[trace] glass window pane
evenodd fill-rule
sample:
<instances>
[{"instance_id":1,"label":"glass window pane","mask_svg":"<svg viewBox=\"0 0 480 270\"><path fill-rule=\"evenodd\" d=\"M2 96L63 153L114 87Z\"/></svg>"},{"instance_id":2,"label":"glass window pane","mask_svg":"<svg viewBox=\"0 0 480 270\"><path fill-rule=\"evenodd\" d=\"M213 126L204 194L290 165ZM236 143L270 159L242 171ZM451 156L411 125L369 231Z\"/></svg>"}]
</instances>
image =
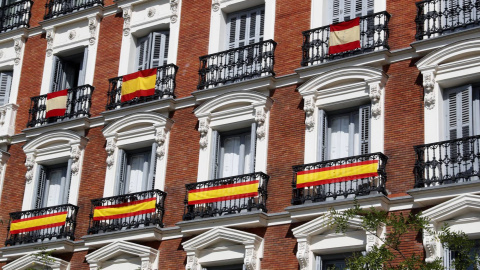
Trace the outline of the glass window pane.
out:
<instances>
[{"instance_id":1,"label":"glass window pane","mask_svg":"<svg viewBox=\"0 0 480 270\"><path fill-rule=\"evenodd\" d=\"M353 128L353 151L353 155L360 155L360 143L359 124L359 115L358 113L354 113L352 117L353 117L353 124L352 122Z\"/></svg>"},{"instance_id":2,"label":"glass window pane","mask_svg":"<svg viewBox=\"0 0 480 270\"><path fill-rule=\"evenodd\" d=\"M349 156L349 144L348 146L349 138L349 133L350 115L341 115L343 116L332 117L331 124L330 152L329 158L334 159L341 158Z\"/></svg>"},{"instance_id":3,"label":"glass window pane","mask_svg":"<svg viewBox=\"0 0 480 270\"><path fill-rule=\"evenodd\" d=\"M65 176L66 178L65 172L66 172L64 168L56 168L58 169L53 169L49 170L48 176L49 184L47 188L47 195L48 193L47 203L46 207L48 207L62 204L62 200L63 196L62 191L62 180L65 181Z\"/></svg>"},{"instance_id":4,"label":"glass window pane","mask_svg":"<svg viewBox=\"0 0 480 270\"><path fill-rule=\"evenodd\" d=\"M223 144L223 154L224 152L223 161L223 169L221 167L222 177L227 177L237 175L239 174L240 150L240 145L241 143L240 136L231 136L224 139Z\"/></svg>"},{"instance_id":5,"label":"glass window pane","mask_svg":"<svg viewBox=\"0 0 480 270\"><path fill-rule=\"evenodd\" d=\"M138 154L132 154L129 159L130 172L129 179L129 184L128 188L127 193L133 193L142 191L144 177L148 172L148 166L145 166L146 161L148 164L147 155L148 154L142 153Z\"/></svg>"}]
</instances>

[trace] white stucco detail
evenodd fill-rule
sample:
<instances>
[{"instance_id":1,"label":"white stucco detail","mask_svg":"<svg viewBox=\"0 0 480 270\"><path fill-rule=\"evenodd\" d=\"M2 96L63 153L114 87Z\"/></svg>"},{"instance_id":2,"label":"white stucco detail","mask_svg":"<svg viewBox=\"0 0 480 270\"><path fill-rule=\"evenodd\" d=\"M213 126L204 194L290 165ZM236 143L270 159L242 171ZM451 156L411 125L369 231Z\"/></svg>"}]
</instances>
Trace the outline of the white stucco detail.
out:
<instances>
[{"instance_id":1,"label":"white stucco detail","mask_svg":"<svg viewBox=\"0 0 480 270\"><path fill-rule=\"evenodd\" d=\"M2 268L4 270L21 270L30 269L33 267L42 267L46 266L50 269L55 270L70 270L70 263L61 259L51 256L49 257L49 261L47 262L36 257L31 254L27 254L9 263Z\"/></svg>"}]
</instances>

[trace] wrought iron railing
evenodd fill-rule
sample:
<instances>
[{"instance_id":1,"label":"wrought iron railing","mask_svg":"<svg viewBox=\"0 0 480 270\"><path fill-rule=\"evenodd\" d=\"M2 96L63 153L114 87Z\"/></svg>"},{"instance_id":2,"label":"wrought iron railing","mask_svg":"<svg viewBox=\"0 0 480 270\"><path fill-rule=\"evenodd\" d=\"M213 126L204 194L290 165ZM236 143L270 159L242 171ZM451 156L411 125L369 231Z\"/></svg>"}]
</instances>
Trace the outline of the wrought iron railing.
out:
<instances>
[{"instance_id":1,"label":"wrought iron railing","mask_svg":"<svg viewBox=\"0 0 480 270\"><path fill-rule=\"evenodd\" d=\"M6 32L6 31L21 27L29 27L29 22L31 15L31 7L34 1L28 0L23 0L18 2L17 2L0 7L0 32Z\"/></svg>"},{"instance_id":2,"label":"wrought iron railing","mask_svg":"<svg viewBox=\"0 0 480 270\"><path fill-rule=\"evenodd\" d=\"M196 218L203 218L234 214L256 210L267 212L266 204L267 196L267 187L269 176L262 172L253 173L235 176L216 179L208 181L186 184L185 212L184 210L183 220L192 220ZM227 189L237 186L250 185L254 185L255 194L231 195L225 197L215 198L207 202L199 201L196 203L189 199L189 193L196 192L203 192L211 190L219 190L220 195L228 193Z\"/></svg>"},{"instance_id":3,"label":"wrought iron railing","mask_svg":"<svg viewBox=\"0 0 480 270\"><path fill-rule=\"evenodd\" d=\"M415 36L417 40L421 40L471 28L476 27L480 24L480 2L476 0L425 0L416 3L417 9L416 24L417 30Z\"/></svg>"},{"instance_id":4,"label":"wrought iron railing","mask_svg":"<svg viewBox=\"0 0 480 270\"><path fill-rule=\"evenodd\" d=\"M364 196L372 194L378 194L382 193L386 195L385 185L387 180L386 171L386 166L388 157L381 153L373 153L368 154L308 164L293 166L293 183L292 181L293 192L292 205L302 204L309 202L319 202L360 196ZM324 179L324 176L316 175L309 178L310 183L302 187L297 181L298 174L320 173L326 171L330 171L332 175L337 175L338 178L333 177L329 179ZM364 170L359 167L356 175L354 171L346 171L345 168L352 168L353 166L375 166L376 172L362 173L357 173Z\"/></svg>"},{"instance_id":5,"label":"wrought iron railing","mask_svg":"<svg viewBox=\"0 0 480 270\"><path fill-rule=\"evenodd\" d=\"M477 135L453 140L443 141L440 142L414 146L416 154L416 161L414 169L415 179L415 188L425 187L439 185L472 181L480 179L480 135Z\"/></svg>"},{"instance_id":6,"label":"wrought iron railing","mask_svg":"<svg viewBox=\"0 0 480 270\"><path fill-rule=\"evenodd\" d=\"M264 76L274 76L274 53L277 43L272 40L267 40L245 46L231 49L217 53L203 56L200 57L199 82L196 89L200 90L251 79Z\"/></svg>"},{"instance_id":7,"label":"wrought iron railing","mask_svg":"<svg viewBox=\"0 0 480 270\"><path fill-rule=\"evenodd\" d=\"M137 97L133 99L127 101L121 102L122 92L122 84L123 76L113 78L109 80L109 87L107 101L106 110L111 110L131 105L138 104L150 101L155 100L161 99L165 97L171 97L175 98L174 92L176 85L176 76L178 69L177 65L172 64L168 64L157 68L157 76L155 90L154 94L150 96Z\"/></svg>"},{"instance_id":8,"label":"wrought iron railing","mask_svg":"<svg viewBox=\"0 0 480 270\"><path fill-rule=\"evenodd\" d=\"M322 63L333 60L383 49L389 49L388 41L389 33L388 23L391 15L386 11L360 17L360 48L354 50L333 54L329 54L329 47L330 27L329 25L302 32L303 34L303 43L302 47L303 55L301 63L302 66L307 66Z\"/></svg>"},{"instance_id":9,"label":"wrought iron railing","mask_svg":"<svg viewBox=\"0 0 480 270\"><path fill-rule=\"evenodd\" d=\"M26 127L34 127L62 121L66 119L71 119L85 116L90 118L91 96L95 87L88 85L84 85L69 89L68 90L65 115L46 118L47 109L46 107L47 95L36 96L31 98L31 103L29 111L29 120Z\"/></svg>"},{"instance_id":10,"label":"wrought iron railing","mask_svg":"<svg viewBox=\"0 0 480 270\"><path fill-rule=\"evenodd\" d=\"M71 204L62 205L36 209L27 211L23 211L10 213L10 220L9 222L7 238L5 242L5 246L11 246L15 245L41 242L49 240L64 239L74 240L75 238L76 218L79 207ZM61 222L52 225L52 223L48 218L56 215L62 216L60 217ZM12 231L14 222L21 225L16 227L22 227L22 230ZM41 219L43 227L30 222L36 219Z\"/></svg>"},{"instance_id":11,"label":"wrought iron railing","mask_svg":"<svg viewBox=\"0 0 480 270\"><path fill-rule=\"evenodd\" d=\"M67 14L80 10L99 5L103 6L103 0L47 0L47 3L45 5L45 11L44 20Z\"/></svg>"},{"instance_id":12,"label":"wrought iron railing","mask_svg":"<svg viewBox=\"0 0 480 270\"><path fill-rule=\"evenodd\" d=\"M156 189L147 191L96 199L91 200L91 211L88 232L88 234L96 234L130 229L151 226L163 227L164 207L165 198L167 194L159 190ZM109 209L110 213L118 213L109 216L95 211Z\"/></svg>"}]
</instances>

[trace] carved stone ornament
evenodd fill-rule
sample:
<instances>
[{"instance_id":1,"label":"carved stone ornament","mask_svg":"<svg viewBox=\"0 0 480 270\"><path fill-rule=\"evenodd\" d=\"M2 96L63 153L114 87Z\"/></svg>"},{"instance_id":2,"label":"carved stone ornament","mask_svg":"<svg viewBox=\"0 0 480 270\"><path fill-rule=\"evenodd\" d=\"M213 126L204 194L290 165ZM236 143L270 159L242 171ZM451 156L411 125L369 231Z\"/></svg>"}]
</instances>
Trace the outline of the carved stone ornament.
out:
<instances>
[{"instance_id":1,"label":"carved stone ornament","mask_svg":"<svg viewBox=\"0 0 480 270\"><path fill-rule=\"evenodd\" d=\"M434 108L435 106L435 99L434 88L435 82L433 73L426 73L428 74L423 74L424 97L424 103L426 108L430 110Z\"/></svg>"},{"instance_id":2,"label":"carved stone ornament","mask_svg":"<svg viewBox=\"0 0 480 270\"><path fill-rule=\"evenodd\" d=\"M244 265L246 270L256 270L257 268L257 253L253 246L246 249L244 261Z\"/></svg>"},{"instance_id":3,"label":"carved stone ornament","mask_svg":"<svg viewBox=\"0 0 480 270\"><path fill-rule=\"evenodd\" d=\"M150 7L147 12L147 16L150 18L154 16L156 12L156 9L154 7Z\"/></svg>"},{"instance_id":4,"label":"carved stone ornament","mask_svg":"<svg viewBox=\"0 0 480 270\"><path fill-rule=\"evenodd\" d=\"M198 266L198 264L197 257L194 255L189 255L187 258L186 268L184 269L189 270L197 270Z\"/></svg>"},{"instance_id":5,"label":"carved stone ornament","mask_svg":"<svg viewBox=\"0 0 480 270\"><path fill-rule=\"evenodd\" d=\"M427 262L431 262L435 261L437 252L437 243L435 235L433 235L427 230L423 230L423 243L425 250L426 256L425 261Z\"/></svg>"},{"instance_id":6,"label":"carved stone ornament","mask_svg":"<svg viewBox=\"0 0 480 270\"><path fill-rule=\"evenodd\" d=\"M49 29L46 34L47 46L47 55L48 57L52 56L53 50L54 35L55 35L54 29Z\"/></svg>"},{"instance_id":7,"label":"carved stone ornament","mask_svg":"<svg viewBox=\"0 0 480 270\"><path fill-rule=\"evenodd\" d=\"M302 242L298 244L298 247L296 255L298 262L299 260L300 270L305 270L309 269L309 246L306 242Z\"/></svg>"},{"instance_id":8,"label":"carved stone ornament","mask_svg":"<svg viewBox=\"0 0 480 270\"><path fill-rule=\"evenodd\" d=\"M255 117L255 121L257 124L257 128L256 132L257 136L258 139L262 140L265 138L266 130L265 126L266 114L263 108L261 109L257 109L256 112Z\"/></svg>"},{"instance_id":9,"label":"carved stone ornament","mask_svg":"<svg viewBox=\"0 0 480 270\"><path fill-rule=\"evenodd\" d=\"M0 50L0 58L3 58L4 54L3 50Z\"/></svg>"},{"instance_id":10,"label":"carved stone ornament","mask_svg":"<svg viewBox=\"0 0 480 270\"><path fill-rule=\"evenodd\" d=\"M123 15L124 21L123 32L124 36L128 36L130 33L130 24L131 16L132 10L131 12L131 7L126 7L124 8L123 9Z\"/></svg>"},{"instance_id":11,"label":"carved stone ornament","mask_svg":"<svg viewBox=\"0 0 480 270\"><path fill-rule=\"evenodd\" d=\"M171 18L170 16L171 22L172 23L176 23L178 20L178 4L179 0L170 0Z\"/></svg>"},{"instance_id":12,"label":"carved stone ornament","mask_svg":"<svg viewBox=\"0 0 480 270\"><path fill-rule=\"evenodd\" d=\"M107 153L107 157L106 161L108 168L111 168L113 166L114 162L114 154L116 147L116 140L114 139L109 139L107 142L106 148L105 149Z\"/></svg>"},{"instance_id":13,"label":"carved stone ornament","mask_svg":"<svg viewBox=\"0 0 480 270\"><path fill-rule=\"evenodd\" d=\"M79 161L81 154L81 150L79 146L72 146L70 156L72 159L71 169L71 173L74 175L77 175L79 171Z\"/></svg>"},{"instance_id":14,"label":"carved stone ornament","mask_svg":"<svg viewBox=\"0 0 480 270\"><path fill-rule=\"evenodd\" d=\"M28 154L26 158L25 165L27 169L27 171L25 175L27 182L30 182L33 178L33 168L35 164L35 154L31 153L33 154Z\"/></svg>"},{"instance_id":15,"label":"carved stone ornament","mask_svg":"<svg viewBox=\"0 0 480 270\"><path fill-rule=\"evenodd\" d=\"M19 38L14 40L14 42L15 57L14 61L15 65L18 65L20 63L21 53L22 48L24 43L23 38Z\"/></svg>"},{"instance_id":16,"label":"carved stone ornament","mask_svg":"<svg viewBox=\"0 0 480 270\"><path fill-rule=\"evenodd\" d=\"M89 19L89 23L88 23L90 35L89 42L90 45L94 45L96 40L96 32L98 24L97 18L96 17L92 17L90 18Z\"/></svg>"},{"instance_id":17,"label":"carved stone ornament","mask_svg":"<svg viewBox=\"0 0 480 270\"><path fill-rule=\"evenodd\" d=\"M306 116L305 120L306 130L310 132L314 130L315 123L314 119L314 115L315 107L314 105L315 103L313 98L306 98L305 101L304 105L304 109Z\"/></svg>"},{"instance_id":18,"label":"carved stone ornament","mask_svg":"<svg viewBox=\"0 0 480 270\"><path fill-rule=\"evenodd\" d=\"M220 5L219 0L213 0L212 5L212 9L215 13L216 12L220 10Z\"/></svg>"},{"instance_id":19,"label":"carved stone ornament","mask_svg":"<svg viewBox=\"0 0 480 270\"><path fill-rule=\"evenodd\" d=\"M76 36L76 31L75 30L71 30L69 33L68 39L69 38L71 40L73 40Z\"/></svg>"},{"instance_id":20,"label":"carved stone ornament","mask_svg":"<svg viewBox=\"0 0 480 270\"><path fill-rule=\"evenodd\" d=\"M199 124L199 126L198 131L199 131L201 136L200 139L200 146L203 150L204 149L206 148L208 144L208 140L207 136L209 128L209 123L208 119L202 119Z\"/></svg>"},{"instance_id":21,"label":"carved stone ornament","mask_svg":"<svg viewBox=\"0 0 480 270\"><path fill-rule=\"evenodd\" d=\"M381 101L380 103L381 97L381 89L380 85L376 84L372 84L374 85L370 85L370 92L369 96L371 100L371 112L372 116L374 119L378 119L380 117L381 113Z\"/></svg>"},{"instance_id":22,"label":"carved stone ornament","mask_svg":"<svg viewBox=\"0 0 480 270\"><path fill-rule=\"evenodd\" d=\"M142 261L141 270L149 270L153 269L151 267L151 263L148 261Z\"/></svg>"},{"instance_id":23,"label":"carved stone ornament","mask_svg":"<svg viewBox=\"0 0 480 270\"><path fill-rule=\"evenodd\" d=\"M156 157L162 159L165 155L165 147L166 135L164 131L164 130L159 129L156 133L155 141L157 144Z\"/></svg>"},{"instance_id":24,"label":"carved stone ornament","mask_svg":"<svg viewBox=\"0 0 480 270\"><path fill-rule=\"evenodd\" d=\"M367 234L366 241L367 239L366 244L366 252L368 252L372 251L373 247L377 245L377 243L376 239L377 239L374 235L370 234Z\"/></svg>"},{"instance_id":25,"label":"carved stone ornament","mask_svg":"<svg viewBox=\"0 0 480 270\"><path fill-rule=\"evenodd\" d=\"M6 115L6 111L8 111L4 108L3 108L1 109L0 110L0 126L3 126L5 122Z\"/></svg>"}]
</instances>

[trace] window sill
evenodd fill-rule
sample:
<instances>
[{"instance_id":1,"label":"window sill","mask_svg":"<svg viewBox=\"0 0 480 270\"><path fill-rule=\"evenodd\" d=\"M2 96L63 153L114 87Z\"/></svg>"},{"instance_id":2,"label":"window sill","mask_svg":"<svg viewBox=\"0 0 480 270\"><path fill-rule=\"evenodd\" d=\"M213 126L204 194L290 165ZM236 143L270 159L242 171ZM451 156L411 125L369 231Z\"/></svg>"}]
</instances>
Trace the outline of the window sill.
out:
<instances>
[{"instance_id":1,"label":"window sill","mask_svg":"<svg viewBox=\"0 0 480 270\"><path fill-rule=\"evenodd\" d=\"M103 233L92 235L86 235L80 238L85 241L85 247L91 247L96 248L102 246L118 241L136 241L140 242L147 241L161 241L163 238L163 230L156 226L150 226L148 227L131 229L127 230L111 232Z\"/></svg>"},{"instance_id":2,"label":"window sill","mask_svg":"<svg viewBox=\"0 0 480 270\"><path fill-rule=\"evenodd\" d=\"M45 248L46 251L53 251L54 254L68 253L73 252L76 246L83 246L83 241L77 241L75 242L70 240L63 239L59 240L44 241L42 242L25 244L6 247L0 249L2 255L2 259L9 261L23 256L29 254L35 253L40 251L39 248Z\"/></svg>"},{"instance_id":3,"label":"window sill","mask_svg":"<svg viewBox=\"0 0 480 270\"><path fill-rule=\"evenodd\" d=\"M415 203L422 207L427 206L436 205L443 202L455 197L462 195L469 194L480 194L480 181L474 181L470 182L458 183L433 186L413 189L406 192L413 197Z\"/></svg>"},{"instance_id":4,"label":"window sill","mask_svg":"<svg viewBox=\"0 0 480 270\"><path fill-rule=\"evenodd\" d=\"M434 49L441 48L449 44L454 43L458 41L463 40L474 38L477 38L480 32L480 27L476 27L471 29L459 31L444 35L430 38L422 40L418 40L411 43L410 46L414 48L417 53L425 54L434 50Z\"/></svg>"}]
</instances>

